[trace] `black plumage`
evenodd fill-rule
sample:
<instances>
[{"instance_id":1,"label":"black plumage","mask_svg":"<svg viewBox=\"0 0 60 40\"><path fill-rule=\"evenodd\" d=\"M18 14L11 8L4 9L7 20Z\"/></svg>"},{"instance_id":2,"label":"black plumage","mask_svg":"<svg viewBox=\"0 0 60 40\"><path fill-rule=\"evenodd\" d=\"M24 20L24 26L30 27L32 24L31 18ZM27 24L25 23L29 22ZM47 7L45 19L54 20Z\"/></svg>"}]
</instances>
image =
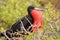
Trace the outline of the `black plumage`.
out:
<instances>
[{"instance_id":1,"label":"black plumage","mask_svg":"<svg viewBox=\"0 0 60 40\"><path fill-rule=\"evenodd\" d=\"M27 8L27 11L28 11L28 15L22 18L21 21L19 20L17 22L12 25L11 29L14 32L17 31L17 28L18 30L21 30L20 28L21 28L22 25L21 25L21 21L22 21L24 27L27 30L27 28L30 26L30 23L32 24L34 20L31 14L31 11L34 10L34 7L33 6L30 6ZM28 19L31 22L29 23L27 20ZM27 17L25 18L25 17ZM28 18L26 19L26 18Z\"/></svg>"},{"instance_id":2,"label":"black plumage","mask_svg":"<svg viewBox=\"0 0 60 40\"><path fill-rule=\"evenodd\" d=\"M30 26L30 23L33 23L33 18L29 15L26 16L26 18L25 17L21 19L21 21L19 20L16 23L12 25L11 29L13 32L16 32L17 30L21 30L20 28L22 27L21 21L22 21L24 28L27 30L27 28ZM30 23L28 22L29 19ZM26 19L26 18L28 18ZM28 20L27 19L28 19Z\"/></svg>"},{"instance_id":3,"label":"black plumage","mask_svg":"<svg viewBox=\"0 0 60 40\"><path fill-rule=\"evenodd\" d=\"M29 26L31 26L30 23L32 24L34 21L33 17L31 16L31 12L34 8L33 6L30 6L27 8L27 11L28 11L28 15L26 15L25 17L22 18L22 19L20 19L17 22L12 25L12 27L10 29L6 31L6 34L7 36L10 37L10 34L8 32L12 33L13 32L14 33L14 32L17 32L17 30L21 31L21 27L22 27L21 21L22 21L24 27L27 30ZM4 36L3 33L1 33L1 36ZM30 23L27 21L27 19L30 21ZM25 17L27 17L25 18ZM26 19L26 18L28 18ZM20 20L22 20L20 21ZM30 30L29 30L30 31Z\"/></svg>"}]
</instances>

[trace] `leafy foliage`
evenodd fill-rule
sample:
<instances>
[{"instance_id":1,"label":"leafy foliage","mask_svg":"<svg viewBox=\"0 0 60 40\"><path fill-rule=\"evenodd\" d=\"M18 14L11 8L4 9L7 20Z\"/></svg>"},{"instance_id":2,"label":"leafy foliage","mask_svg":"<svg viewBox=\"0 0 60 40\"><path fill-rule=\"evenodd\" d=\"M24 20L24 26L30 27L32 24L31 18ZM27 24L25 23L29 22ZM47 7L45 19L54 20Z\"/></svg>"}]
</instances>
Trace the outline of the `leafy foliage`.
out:
<instances>
[{"instance_id":1,"label":"leafy foliage","mask_svg":"<svg viewBox=\"0 0 60 40\"><path fill-rule=\"evenodd\" d=\"M13 24L19 19L25 16L26 14L27 16L27 7L30 5L36 6L37 7L41 7L41 4L39 4L40 1L44 2L44 0L35 0L37 1L33 0L0 0L0 25L1 29L0 27L0 32L2 32L10 28L12 25ZM59 20L57 21L54 20L57 19L59 17L60 13L60 12L56 12L53 8L53 4L52 6L51 1L54 2L52 0L50 1L49 2L49 3L44 6L44 8L48 8L43 12L44 17L44 21L45 19L43 26L44 28L48 28L49 29L50 28L48 22L53 21L55 21L56 22L58 26L56 27L60 27L60 22L59 24L60 21ZM31 33L31 34L27 36L27 39L30 40L34 33ZM60 36L57 36L56 39L57 40L59 40ZM49 40L48 35L46 36L46 40ZM54 39L51 37L50 36L50 40L56 40ZM47 30L46 32L51 32L51 30ZM53 24L51 24L55 26L52 27L54 27L56 26ZM41 29L40 33L42 31Z\"/></svg>"}]
</instances>

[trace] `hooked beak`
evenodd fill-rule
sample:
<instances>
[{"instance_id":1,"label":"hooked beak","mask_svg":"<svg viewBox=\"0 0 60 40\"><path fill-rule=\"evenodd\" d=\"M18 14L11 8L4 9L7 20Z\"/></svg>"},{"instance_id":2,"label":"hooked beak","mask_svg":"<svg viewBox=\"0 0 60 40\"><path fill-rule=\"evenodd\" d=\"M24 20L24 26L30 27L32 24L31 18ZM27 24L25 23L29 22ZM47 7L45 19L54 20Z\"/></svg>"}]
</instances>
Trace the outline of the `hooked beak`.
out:
<instances>
[{"instance_id":1,"label":"hooked beak","mask_svg":"<svg viewBox=\"0 0 60 40\"><path fill-rule=\"evenodd\" d=\"M42 8L33 8L36 10L44 11L46 9Z\"/></svg>"}]
</instances>

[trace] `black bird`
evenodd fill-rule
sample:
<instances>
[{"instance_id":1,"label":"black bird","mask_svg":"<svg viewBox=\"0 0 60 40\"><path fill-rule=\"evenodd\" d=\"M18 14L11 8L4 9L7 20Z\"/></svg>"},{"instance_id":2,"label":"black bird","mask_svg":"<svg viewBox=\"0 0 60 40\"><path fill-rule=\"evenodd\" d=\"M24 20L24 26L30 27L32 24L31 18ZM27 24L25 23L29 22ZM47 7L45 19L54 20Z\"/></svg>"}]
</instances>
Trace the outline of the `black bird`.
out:
<instances>
[{"instance_id":1,"label":"black bird","mask_svg":"<svg viewBox=\"0 0 60 40\"><path fill-rule=\"evenodd\" d=\"M21 30L22 24L21 24L21 20L25 29L27 30L29 28L29 26L31 26L31 25L34 21L33 17L32 17L31 12L32 10L34 10L35 7L34 6L30 6L27 8L27 11L28 11L28 15L27 15L20 20L19 20L17 22L13 24L12 27L9 30L6 31L6 34L8 37L10 37L10 35L8 32L12 33L13 32L14 33L14 32L17 32L18 29L19 31ZM4 36L4 34L3 33L1 33L1 36ZM29 23L28 20L31 22ZM29 31L31 30L31 27ZM25 18L25 17L27 17ZM26 18L28 18L26 19ZM27 19L29 19L27 20ZM31 24L30 24L31 23Z\"/></svg>"},{"instance_id":2,"label":"black bird","mask_svg":"<svg viewBox=\"0 0 60 40\"><path fill-rule=\"evenodd\" d=\"M14 33L17 32L17 30L21 31L22 30L22 22L25 29L24 31L27 30L31 26L31 24L34 24L35 23L37 24L39 22L40 24L39 24L40 26L39 27L41 27L42 26L42 22L43 22L43 17L42 17L41 10L39 11L39 9L38 8L36 8L34 6L30 6L27 8L27 11L28 11L28 15L27 15L21 19L16 22L16 23L14 23L10 29L2 33L1 33L1 36L6 36L3 34L6 33L7 36L10 38L11 38L9 33L7 32ZM32 32L31 29L32 29L32 27L28 30ZM24 35L24 33L22 33ZM37 22L36 19L37 19ZM31 13L31 12L33 12ZM37 17L35 18L35 17ZM26 18L28 18L26 19ZM29 19L27 20L27 19ZM42 19L40 20L40 19ZM28 21L28 20L30 20ZM29 23L29 22L31 22ZM36 13L35 12L36 12ZM31 24L30 23L31 23ZM13 36L13 35L12 36Z\"/></svg>"}]
</instances>

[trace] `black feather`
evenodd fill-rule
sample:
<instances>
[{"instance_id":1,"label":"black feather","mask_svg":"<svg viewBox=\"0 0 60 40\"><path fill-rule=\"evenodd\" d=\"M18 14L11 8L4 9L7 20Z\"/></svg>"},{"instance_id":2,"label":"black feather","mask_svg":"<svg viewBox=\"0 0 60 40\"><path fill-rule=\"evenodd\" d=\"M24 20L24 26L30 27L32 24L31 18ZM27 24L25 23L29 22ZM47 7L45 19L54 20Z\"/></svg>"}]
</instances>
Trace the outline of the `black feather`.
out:
<instances>
[{"instance_id":1,"label":"black feather","mask_svg":"<svg viewBox=\"0 0 60 40\"><path fill-rule=\"evenodd\" d=\"M19 19L16 23L14 23L10 29L6 31L6 34L9 38L10 36L10 34L8 32L12 33L13 31L13 33L16 32L17 32L17 30L21 31L21 26L22 28L21 22L22 20L22 22L24 26L25 29L27 30L27 29L30 25L31 22L31 24L35 21L34 20L31 14L31 10L35 9L34 8L33 6L29 6L27 10L28 11L28 15L26 17L28 18L26 19L24 16L21 20L21 21ZM30 21L30 23L27 21L27 19ZM2 36L4 36L2 32L1 35Z\"/></svg>"}]
</instances>

